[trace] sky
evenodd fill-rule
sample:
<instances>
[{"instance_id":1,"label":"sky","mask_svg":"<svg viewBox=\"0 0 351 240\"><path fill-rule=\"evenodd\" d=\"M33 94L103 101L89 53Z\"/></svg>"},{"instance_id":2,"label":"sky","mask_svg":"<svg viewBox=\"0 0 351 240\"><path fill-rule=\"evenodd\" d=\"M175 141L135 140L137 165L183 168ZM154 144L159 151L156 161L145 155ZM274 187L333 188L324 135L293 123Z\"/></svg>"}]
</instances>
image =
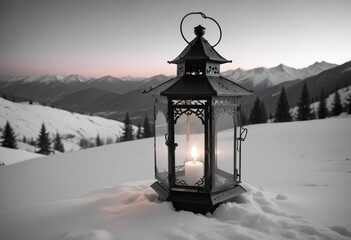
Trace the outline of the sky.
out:
<instances>
[{"instance_id":1,"label":"sky","mask_svg":"<svg viewBox=\"0 0 351 240\"><path fill-rule=\"evenodd\" d=\"M58 74L62 75L79 74L94 77L109 75L120 77L128 76L149 77L159 74L172 75L176 73L176 66L166 62L177 57L187 44L181 37L179 26L181 20L188 12L202 12L218 21L223 31L222 41L214 48L225 58L234 61L221 66L221 71L238 68L247 69L258 67L272 67L282 63L291 67L302 68L319 61L341 64L351 60L351 15L351 0L268 0L264 1L244 0L199 1L141 0L0 0L0 75L31 75ZM198 15L191 15L184 20L183 29L186 38L190 41L194 38L193 28L199 24L207 28L205 37L212 45L218 40L219 30L213 22Z\"/></svg>"}]
</instances>

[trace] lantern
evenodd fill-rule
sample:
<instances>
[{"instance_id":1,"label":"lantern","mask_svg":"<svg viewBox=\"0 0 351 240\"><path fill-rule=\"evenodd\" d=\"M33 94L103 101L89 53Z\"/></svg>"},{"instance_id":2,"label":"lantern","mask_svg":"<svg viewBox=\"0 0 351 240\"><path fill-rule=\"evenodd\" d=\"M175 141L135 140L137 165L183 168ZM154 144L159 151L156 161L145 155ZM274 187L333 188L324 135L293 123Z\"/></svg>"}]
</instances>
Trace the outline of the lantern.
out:
<instances>
[{"instance_id":1,"label":"lantern","mask_svg":"<svg viewBox=\"0 0 351 240\"><path fill-rule=\"evenodd\" d=\"M147 91L155 97L154 111L155 127L154 149L155 153L155 176L157 180L151 187L158 193L160 201L171 201L177 210L185 210L200 213L212 212L221 203L231 201L246 190L241 186L241 142L246 138L247 130L241 126L239 98L246 95L251 95L252 92L220 75L220 64L231 62L225 59L215 51L214 47L220 42L222 33L219 24L213 19L208 17L202 13L197 12L185 15L180 24L181 34L188 45L179 56L168 63L177 64L177 76ZM190 43L186 40L182 32L182 25L184 18L191 14L199 14L204 18L208 18L214 21L220 29L220 37L218 42L212 47L204 37L205 28L200 25L194 28L195 37Z\"/></svg>"}]
</instances>

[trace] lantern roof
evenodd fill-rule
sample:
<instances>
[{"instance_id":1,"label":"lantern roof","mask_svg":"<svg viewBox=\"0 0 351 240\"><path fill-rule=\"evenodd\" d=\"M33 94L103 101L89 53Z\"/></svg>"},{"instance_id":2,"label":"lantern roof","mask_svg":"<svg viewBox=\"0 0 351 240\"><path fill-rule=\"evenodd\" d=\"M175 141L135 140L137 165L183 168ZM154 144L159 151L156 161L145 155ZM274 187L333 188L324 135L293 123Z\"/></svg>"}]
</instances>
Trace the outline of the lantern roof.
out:
<instances>
[{"instance_id":1,"label":"lantern roof","mask_svg":"<svg viewBox=\"0 0 351 240\"><path fill-rule=\"evenodd\" d=\"M208 42L203 36L205 32L205 28L200 25L199 25L193 29L196 36L181 53L180 55L173 60L167 62L170 63L177 64L183 61L204 60L211 60L220 63L220 64L224 63L233 62L230 60L228 60L222 57Z\"/></svg>"},{"instance_id":2,"label":"lantern roof","mask_svg":"<svg viewBox=\"0 0 351 240\"><path fill-rule=\"evenodd\" d=\"M182 76L178 76L167 81L149 90L148 93L155 95L168 96L201 97L218 96L235 97L239 97L253 94L253 92L247 89L232 81L221 76L192 75L184 75Z\"/></svg>"}]
</instances>

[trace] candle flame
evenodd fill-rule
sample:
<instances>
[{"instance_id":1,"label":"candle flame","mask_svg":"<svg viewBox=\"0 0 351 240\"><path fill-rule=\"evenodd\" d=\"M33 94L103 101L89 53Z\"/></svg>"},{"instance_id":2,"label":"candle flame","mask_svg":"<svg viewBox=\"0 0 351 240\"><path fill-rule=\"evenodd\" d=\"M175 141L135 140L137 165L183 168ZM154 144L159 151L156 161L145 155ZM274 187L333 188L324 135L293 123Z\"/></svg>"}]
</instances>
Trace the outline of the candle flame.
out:
<instances>
[{"instance_id":1,"label":"candle flame","mask_svg":"<svg viewBox=\"0 0 351 240\"><path fill-rule=\"evenodd\" d=\"M199 154L198 155L198 150L194 144L192 147L191 154L192 160L196 160L197 159Z\"/></svg>"}]
</instances>

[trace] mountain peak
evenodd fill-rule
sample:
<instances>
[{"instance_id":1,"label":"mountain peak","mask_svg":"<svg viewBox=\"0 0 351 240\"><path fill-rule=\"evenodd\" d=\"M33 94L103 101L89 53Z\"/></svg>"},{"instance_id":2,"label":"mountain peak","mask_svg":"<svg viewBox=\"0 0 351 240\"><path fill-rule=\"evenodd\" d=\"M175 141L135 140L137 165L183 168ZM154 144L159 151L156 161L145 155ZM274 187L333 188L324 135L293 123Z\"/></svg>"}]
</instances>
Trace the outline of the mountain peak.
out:
<instances>
[{"instance_id":1,"label":"mountain peak","mask_svg":"<svg viewBox=\"0 0 351 240\"><path fill-rule=\"evenodd\" d=\"M223 76L231 80L243 85L243 86L254 90L258 90L264 88L268 86L272 86L288 81L299 79L304 79L315 75L338 65L328 63L324 61L320 62L317 62L305 68L300 69L296 69L288 66L282 63L274 67L270 68L266 68L262 67L256 68L249 70L243 70L239 68L235 70L229 70L222 73Z\"/></svg>"}]
</instances>

